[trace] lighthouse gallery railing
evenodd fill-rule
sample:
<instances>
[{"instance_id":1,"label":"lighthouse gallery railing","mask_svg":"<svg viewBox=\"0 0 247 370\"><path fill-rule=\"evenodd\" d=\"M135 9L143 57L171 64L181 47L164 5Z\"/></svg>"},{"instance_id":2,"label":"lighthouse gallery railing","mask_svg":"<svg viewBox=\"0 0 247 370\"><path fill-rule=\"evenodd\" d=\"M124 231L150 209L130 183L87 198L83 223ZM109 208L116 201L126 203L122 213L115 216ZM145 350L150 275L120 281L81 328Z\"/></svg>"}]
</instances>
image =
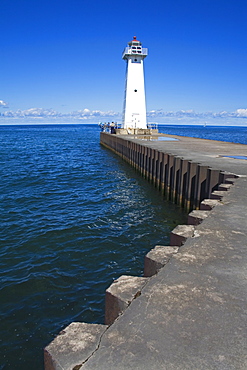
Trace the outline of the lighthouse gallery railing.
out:
<instances>
[{"instance_id":1,"label":"lighthouse gallery railing","mask_svg":"<svg viewBox=\"0 0 247 370\"><path fill-rule=\"evenodd\" d=\"M144 56L148 55L148 50L147 48L143 48L140 50L134 50L128 47L126 47L123 52L122 56L124 57L124 55L146 55Z\"/></svg>"}]
</instances>

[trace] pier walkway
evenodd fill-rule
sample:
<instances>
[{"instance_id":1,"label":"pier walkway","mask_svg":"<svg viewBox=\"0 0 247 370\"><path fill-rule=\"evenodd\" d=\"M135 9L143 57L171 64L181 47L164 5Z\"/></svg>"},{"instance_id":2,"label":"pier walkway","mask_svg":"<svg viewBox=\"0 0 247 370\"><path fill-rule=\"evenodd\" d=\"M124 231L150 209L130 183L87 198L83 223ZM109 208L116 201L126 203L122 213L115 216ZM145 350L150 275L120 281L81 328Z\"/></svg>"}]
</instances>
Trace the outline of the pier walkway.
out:
<instances>
[{"instance_id":1,"label":"pier walkway","mask_svg":"<svg viewBox=\"0 0 247 370\"><path fill-rule=\"evenodd\" d=\"M157 370L161 369L172 370L195 370L199 369L242 370L247 369L247 162L247 146L245 145L166 135L158 135L153 141L125 135L118 139L163 153L190 163L200 164L210 170L230 172L228 182L224 176L225 186L213 189L216 195L208 197L217 203L202 222L193 227L193 233L180 244L171 241L171 245L178 245L178 249L156 275L146 277L145 283L126 310L110 325L100 325L97 334L81 335L76 330L59 336L46 348L45 355L46 369L121 370ZM103 145L110 146L106 136ZM164 137L177 139L169 142ZM61 342L67 348L62 350ZM118 140L114 134L111 139ZM139 162L143 159L137 156Z\"/></svg>"}]
</instances>

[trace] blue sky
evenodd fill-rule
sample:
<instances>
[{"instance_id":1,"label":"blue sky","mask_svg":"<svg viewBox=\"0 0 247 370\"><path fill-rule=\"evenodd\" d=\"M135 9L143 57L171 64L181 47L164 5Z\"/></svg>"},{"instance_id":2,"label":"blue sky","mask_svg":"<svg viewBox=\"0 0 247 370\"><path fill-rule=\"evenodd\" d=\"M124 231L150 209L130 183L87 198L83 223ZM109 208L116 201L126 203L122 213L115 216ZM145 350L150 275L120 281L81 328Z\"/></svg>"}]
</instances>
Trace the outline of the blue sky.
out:
<instances>
[{"instance_id":1,"label":"blue sky","mask_svg":"<svg viewBox=\"0 0 247 370\"><path fill-rule=\"evenodd\" d=\"M69 114L80 111L85 115L89 112L96 111L104 116L108 112L121 113L123 104L125 75L125 63L121 58L122 51L135 34L149 50L149 54L145 61L145 74L147 110L152 111L154 116L169 112L175 115L184 110L186 115L194 114L228 112L247 116L247 38L247 2L240 0L224 0L151 1L73 0L45 0L41 1L25 0L1 0L1 16L0 20L1 42L1 54L0 113L13 112L17 115L29 110L35 114L37 107L41 115Z\"/></svg>"}]
</instances>

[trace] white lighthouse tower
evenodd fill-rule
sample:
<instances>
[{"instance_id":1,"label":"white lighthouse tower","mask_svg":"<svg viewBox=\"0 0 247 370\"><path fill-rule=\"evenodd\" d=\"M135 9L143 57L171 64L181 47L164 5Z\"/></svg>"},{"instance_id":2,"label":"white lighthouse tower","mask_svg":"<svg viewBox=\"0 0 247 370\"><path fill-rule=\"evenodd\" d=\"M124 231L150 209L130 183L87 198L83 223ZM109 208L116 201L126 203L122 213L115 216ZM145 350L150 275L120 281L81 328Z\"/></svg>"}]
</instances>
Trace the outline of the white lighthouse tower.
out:
<instances>
[{"instance_id":1,"label":"white lighthouse tower","mask_svg":"<svg viewBox=\"0 0 247 370\"><path fill-rule=\"evenodd\" d=\"M125 94L123 116L123 128L128 129L130 128L145 129L147 128L146 110L145 92L144 79L144 72L143 63L144 59L147 55L148 49L142 47L142 43L136 39L135 35L132 41L129 42L123 53L122 58L126 60L127 64L126 75L126 81Z\"/></svg>"}]
</instances>

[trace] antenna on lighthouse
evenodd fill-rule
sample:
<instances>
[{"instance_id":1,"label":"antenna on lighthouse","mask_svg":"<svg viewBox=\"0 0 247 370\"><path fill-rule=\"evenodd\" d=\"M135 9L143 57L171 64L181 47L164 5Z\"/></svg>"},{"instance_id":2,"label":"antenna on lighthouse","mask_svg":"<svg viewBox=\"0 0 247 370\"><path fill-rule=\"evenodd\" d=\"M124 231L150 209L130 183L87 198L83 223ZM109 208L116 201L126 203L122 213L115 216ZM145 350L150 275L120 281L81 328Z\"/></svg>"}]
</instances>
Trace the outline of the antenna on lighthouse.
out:
<instances>
[{"instance_id":1,"label":"antenna on lighthouse","mask_svg":"<svg viewBox=\"0 0 247 370\"><path fill-rule=\"evenodd\" d=\"M132 41L129 42L127 47L124 50L122 57L127 62L126 77L125 96L124 100L123 119L123 128L128 130L129 129L147 129L146 108L145 93L144 76L144 72L143 63L144 59L148 54L148 49L142 47L142 43L134 36Z\"/></svg>"}]
</instances>

